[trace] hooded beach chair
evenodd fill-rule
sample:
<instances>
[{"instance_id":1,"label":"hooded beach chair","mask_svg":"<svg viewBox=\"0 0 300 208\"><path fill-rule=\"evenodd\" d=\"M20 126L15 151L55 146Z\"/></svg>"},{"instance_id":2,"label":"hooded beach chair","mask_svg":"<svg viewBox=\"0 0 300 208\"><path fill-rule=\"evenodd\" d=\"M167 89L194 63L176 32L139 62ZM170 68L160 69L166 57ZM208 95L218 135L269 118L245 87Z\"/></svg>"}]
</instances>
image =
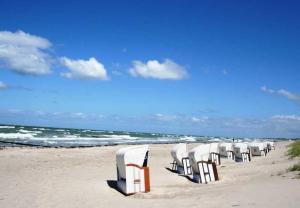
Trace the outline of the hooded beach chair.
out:
<instances>
[{"instance_id":1,"label":"hooded beach chair","mask_svg":"<svg viewBox=\"0 0 300 208\"><path fill-rule=\"evenodd\" d=\"M187 152L187 148L185 143L179 143L174 146L171 151L171 155L173 159L172 168L172 170L176 171L178 174L189 175L191 174L191 168L188 155Z\"/></svg>"},{"instance_id":2,"label":"hooded beach chair","mask_svg":"<svg viewBox=\"0 0 300 208\"><path fill-rule=\"evenodd\" d=\"M249 143L248 146L250 149L250 151L252 156L266 156L268 147L266 142L251 142L253 143Z\"/></svg>"},{"instance_id":3,"label":"hooded beach chair","mask_svg":"<svg viewBox=\"0 0 300 208\"><path fill-rule=\"evenodd\" d=\"M133 194L139 192L150 192L150 187L149 168L147 167L148 153L148 149L149 149L148 145L140 145L138 146L132 146L119 149L116 154L117 176L117 186L121 192L122 192L126 195Z\"/></svg>"},{"instance_id":4,"label":"hooded beach chair","mask_svg":"<svg viewBox=\"0 0 300 208\"><path fill-rule=\"evenodd\" d=\"M207 183L213 181L219 180L216 165L216 163L210 160L210 144L203 144L194 148L188 153L190 161L191 167L192 165L193 178L192 178L194 182L201 183Z\"/></svg>"},{"instance_id":5,"label":"hooded beach chair","mask_svg":"<svg viewBox=\"0 0 300 208\"><path fill-rule=\"evenodd\" d=\"M244 162L246 161L250 162L251 160L250 151L248 147L248 144L244 143L235 143L234 145L234 149L235 159L236 161L240 160Z\"/></svg>"},{"instance_id":6,"label":"hooded beach chair","mask_svg":"<svg viewBox=\"0 0 300 208\"><path fill-rule=\"evenodd\" d=\"M270 152L271 150L275 150L275 148L274 141L267 141L265 142L267 146L267 152Z\"/></svg>"},{"instance_id":7,"label":"hooded beach chair","mask_svg":"<svg viewBox=\"0 0 300 208\"><path fill-rule=\"evenodd\" d=\"M268 143L268 145L269 151L273 149L274 150L275 150L275 146L274 141L270 141L266 143Z\"/></svg>"},{"instance_id":8,"label":"hooded beach chair","mask_svg":"<svg viewBox=\"0 0 300 208\"><path fill-rule=\"evenodd\" d=\"M215 165L220 165L221 163L220 155L219 150L219 143L210 143L210 150L209 148L210 157L209 159L214 162L217 164Z\"/></svg>"},{"instance_id":9,"label":"hooded beach chair","mask_svg":"<svg viewBox=\"0 0 300 208\"><path fill-rule=\"evenodd\" d=\"M234 150L234 146L233 143L221 143L219 146L219 154L224 157L227 157L229 159L235 160Z\"/></svg>"}]
</instances>

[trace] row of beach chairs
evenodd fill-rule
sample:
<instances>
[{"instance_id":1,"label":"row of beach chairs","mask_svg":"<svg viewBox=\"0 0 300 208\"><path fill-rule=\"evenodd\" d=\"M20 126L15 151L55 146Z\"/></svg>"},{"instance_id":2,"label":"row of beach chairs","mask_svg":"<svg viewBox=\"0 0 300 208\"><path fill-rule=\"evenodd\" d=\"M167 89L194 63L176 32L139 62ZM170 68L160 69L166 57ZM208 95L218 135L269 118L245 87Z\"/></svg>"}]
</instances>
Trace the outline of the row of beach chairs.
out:
<instances>
[{"instance_id":1,"label":"row of beach chairs","mask_svg":"<svg viewBox=\"0 0 300 208\"><path fill-rule=\"evenodd\" d=\"M197 183L206 183L219 180L217 166L221 165L221 158L227 158L239 162L250 162L253 155L254 156L266 156L271 149L275 150L274 142L267 141L269 142L233 143L218 143L202 144L197 146L189 151L187 151L187 145L183 143L176 144L171 150L171 155L173 159L172 166L172 171L184 176L191 177L191 180ZM149 145L137 145L119 149L116 154L117 174L117 188L126 195L133 194L139 192L150 192L150 175L149 168L147 165L148 161Z\"/></svg>"}]
</instances>

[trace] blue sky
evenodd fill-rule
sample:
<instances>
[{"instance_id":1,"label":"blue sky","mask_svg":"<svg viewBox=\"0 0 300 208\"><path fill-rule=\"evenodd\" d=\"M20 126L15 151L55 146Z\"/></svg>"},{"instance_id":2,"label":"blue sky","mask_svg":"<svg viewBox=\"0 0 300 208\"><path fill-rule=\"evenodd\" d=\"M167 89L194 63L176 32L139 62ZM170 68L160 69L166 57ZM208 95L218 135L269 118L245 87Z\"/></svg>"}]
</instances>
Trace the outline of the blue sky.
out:
<instances>
[{"instance_id":1,"label":"blue sky","mask_svg":"<svg viewBox=\"0 0 300 208\"><path fill-rule=\"evenodd\" d=\"M38 2L30 1L23 2L0 0L0 123L121 130L177 133L224 136L273 137L300 137L300 17L299 13L300 5L299 1L120 1L77 1L72 3L57 1Z\"/></svg>"}]
</instances>

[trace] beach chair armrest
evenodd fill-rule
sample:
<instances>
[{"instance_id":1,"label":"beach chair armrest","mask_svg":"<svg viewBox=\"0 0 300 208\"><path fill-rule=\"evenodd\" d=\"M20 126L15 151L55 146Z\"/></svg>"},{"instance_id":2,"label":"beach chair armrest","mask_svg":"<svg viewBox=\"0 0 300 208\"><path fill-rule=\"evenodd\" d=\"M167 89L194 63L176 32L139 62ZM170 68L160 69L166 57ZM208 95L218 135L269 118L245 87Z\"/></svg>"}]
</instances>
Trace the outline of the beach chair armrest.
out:
<instances>
[{"instance_id":1,"label":"beach chair armrest","mask_svg":"<svg viewBox=\"0 0 300 208\"><path fill-rule=\"evenodd\" d=\"M135 167L139 169L141 169L145 168L133 163L126 164L127 167Z\"/></svg>"}]
</instances>

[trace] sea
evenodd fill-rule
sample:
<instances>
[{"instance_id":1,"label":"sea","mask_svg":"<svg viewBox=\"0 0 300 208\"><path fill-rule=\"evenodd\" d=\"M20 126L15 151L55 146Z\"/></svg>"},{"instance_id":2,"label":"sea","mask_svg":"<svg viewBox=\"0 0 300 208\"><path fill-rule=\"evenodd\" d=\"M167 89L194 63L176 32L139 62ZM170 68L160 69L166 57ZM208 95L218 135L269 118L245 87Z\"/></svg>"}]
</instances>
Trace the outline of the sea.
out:
<instances>
[{"instance_id":1,"label":"sea","mask_svg":"<svg viewBox=\"0 0 300 208\"><path fill-rule=\"evenodd\" d=\"M207 136L185 135L173 134L153 133L118 131L97 130L89 129L60 128L16 125L0 125L0 147L16 146L19 147L25 146L40 147L67 147L65 148L82 147L107 146L126 144L158 144L179 143L183 142L188 143L203 143L227 141L231 142L234 138L237 141L243 141L260 140L253 138L241 138L223 137ZM273 139L271 138L266 138L263 140L269 139Z\"/></svg>"}]
</instances>

